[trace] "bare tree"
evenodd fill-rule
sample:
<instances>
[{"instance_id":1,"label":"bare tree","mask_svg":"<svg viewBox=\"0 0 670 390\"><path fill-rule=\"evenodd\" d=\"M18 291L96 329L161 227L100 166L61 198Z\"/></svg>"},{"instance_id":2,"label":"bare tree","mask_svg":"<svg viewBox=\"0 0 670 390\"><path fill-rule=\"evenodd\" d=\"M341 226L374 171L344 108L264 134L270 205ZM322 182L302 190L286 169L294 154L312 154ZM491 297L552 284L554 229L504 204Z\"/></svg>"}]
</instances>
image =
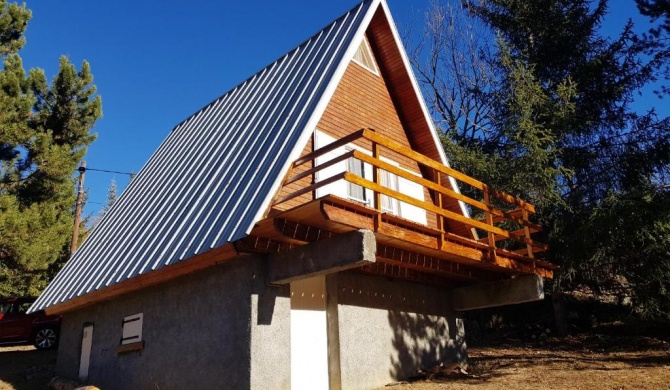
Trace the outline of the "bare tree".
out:
<instances>
[{"instance_id":1,"label":"bare tree","mask_svg":"<svg viewBox=\"0 0 670 390\"><path fill-rule=\"evenodd\" d=\"M445 3L435 0L425 15L425 30L420 41L415 45L411 56L411 60L423 85L429 107L438 127L453 141L459 144L466 145L473 143L477 139L491 140L495 135L491 130L493 118L492 105L498 80L493 62L493 55L495 36L490 28L468 15L467 5L463 1L453 0Z\"/></svg>"}]
</instances>

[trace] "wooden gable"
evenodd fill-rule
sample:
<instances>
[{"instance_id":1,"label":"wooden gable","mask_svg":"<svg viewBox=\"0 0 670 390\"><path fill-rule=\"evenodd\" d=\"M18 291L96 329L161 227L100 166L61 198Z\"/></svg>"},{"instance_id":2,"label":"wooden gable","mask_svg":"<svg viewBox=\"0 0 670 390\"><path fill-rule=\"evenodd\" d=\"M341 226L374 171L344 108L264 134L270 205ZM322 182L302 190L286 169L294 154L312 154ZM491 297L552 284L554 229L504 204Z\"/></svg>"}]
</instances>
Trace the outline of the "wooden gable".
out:
<instances>
[{"instance_id":1,"label":"wooden gable","mask_svg":"<svg viewBox=\"0 0 670 390\"><path fill-rule=\"evenodd\" d=\"M495 189L450 167L385 4L381 2L370 15L369 23L350 44L346 58L333 82L328 96L321 104L321 110L303 133L304 148L296 148L294 158L274 198L271 208L239 246L243 251L272 253L292 250L300 246L362 229L374 231L377 247L376 263L360 267L359 271L422 283L449 286L495 280L525 273L551 277L555 266L535 258L535 254L547 250L547 246L530 238L541 227L529 221L528 216L535 211L532 205ZM458 182L482 192L482 198L475 199L459 194ZM484 212L485 219L472 219L465 205ZM491 206L491 196L510 204L502 210ZM509 232L502 225L505 220L523 227ZM474 228L483 231L482 238L475 237Z\"/></svg>"},{"instance_id":2,"label":"wooden gable","mask_svg":"<svg viewBox=\"0 0 670 390\"><path fill-rule=\"evenodd\" d=\"M387 53L378 51L379 45L367 38L373 36L372 27L365 34L372 50L374 63L379 72L374 73L354 60L350 62L331 99L317 125L316 129L336 139L342 138L364 128L372 129L384 137L431 157L439 161L439 156L425 119L409 121L407 112L413 112L411 106L403 109L401 105L415 103L419 98L411 91L400 93L401 89L392 86L393 82L398 82L403 78L393 77L393 72L404 73L404 77L409 77L403 69L387 69L392 61L379 59ZM421 171L416 161L390 151L390 158L402 168L421 176L431 174ZM287 210L314 199L313 191L276 206L275 212ZM313 176L309 176L283 187L277 197L282 197L298 189L308 186L316 180ZM448 220L448 231L471 238L471 231L467 226ZM430 212L426 214L427 227L437 228L437 219L435 214ZM359 139L353 143L364 150L371 150L370 142L364 139ZM314 137L312 137L302 152L301 157L314 150ZM449 206L453 212L463 213L456 201ZM306 165L296 169L292 174L298 174L312 167ZM431 200L435 197L424 188L424 199Z\"/></svg>"}]
</instances>

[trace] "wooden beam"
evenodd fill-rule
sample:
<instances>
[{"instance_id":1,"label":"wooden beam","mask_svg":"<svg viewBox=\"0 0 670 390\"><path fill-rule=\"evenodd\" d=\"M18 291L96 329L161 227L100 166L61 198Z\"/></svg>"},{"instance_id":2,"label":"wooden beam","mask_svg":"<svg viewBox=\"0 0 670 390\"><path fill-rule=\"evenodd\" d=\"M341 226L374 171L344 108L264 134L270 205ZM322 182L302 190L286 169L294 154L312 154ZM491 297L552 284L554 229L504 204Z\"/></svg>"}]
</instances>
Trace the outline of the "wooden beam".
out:
<instances>
[{"instance_id":1,"label":"wooden beam","mask_svg":"<svg viewBox=\"0 0 670 390\"><path fill-rule=\"evenodd\" d=\"M481 210L490 212L501 217L504 217L504 212L496 208L488 206L484 203L458 193L448 188L416 175L397 166L392 165L382 160L373 157L356 150L353 153L353 157L358 159L371 165L385 170L397 176L402 177L425 187L438 193L463 202Z\"/></svg>"},{"instance_id":2,"label":"wooden beam","mask_svg":"<svg viewBox=\"0 0 670 390\"><path fill-rule=\"evenodd\" d=\"M506 237L516 239L516 237L510 236L509 232L494 226L490 226L486 224L466 217L460 214L444 209L442 209L429 202L421 201L397 191L389 189L346 171L344 175L344 180L360 185L364 187L388 196L392 197L401 201L428 211L434 212L447 218L461 223Z\"/></svg>"},{"instance_id":3,"label":"wooden beam","mask_svg":"<svg viewBox=\"0 0 670 390\"><path fill-rule=\"evenodd\" d=\"M525 229L521 229L509 232L510 234L521 238L524 237L525 233ZM498 236L495 236L495 242L499 241L507 239L506 238ZM533 228L529 228L530 233L535 233L539 231L541 231L537 229ZM478 242L488 242L488 238L483 238L478 240ZM537 248L536 252L543 250L542 248Z\"/></svg>"},{"instance_id":4,"label":"wooden beam","mask_svg":"<svg viewBox=\"0 0 670 390\"><path fill-rule=\"evenodd\" d=\"M354 156L355 151L353 150L320 164L301 173L293 176L288 179L283 185L290 184L299 180L303 178L311 175L321 170L331 166L337 163L348 159L349 158Z\"/></svg>"},{"instance_id":5,"label":"wooden beam","mask_svg":"<svg viewBox=\"0 0 670 390\"><path fill-rule=\"evenodd\" d=\"M306 187L302 188L280 198L274 201L272 205L276 205L306 193L311 192L321 187L337 181L343 179L346 173L344 172L328 178Z\"/></svg>"},{"instance_id":6,"label":"wooden beam","mask_svg":"<svg viewBox=\"0 0 670 390\"><path fill-rule=\"evenodd\" d=\"M430 254L436 256L442 254L449 257L450 261L483 268L500 267L502 271L514 270L515 272L526 273L532 272L529 263L530 259L517 255L512 254L504 257L497 256L495 263L483 263L484 255L482 250L446 240L441 247L437 246L438 238L434 236L388 224L382 224L378 233L382 236L404 242L416 252ZM367 213L356 213L347 210L333 199L328 198L328 202L322 202L322 210L328 220L356 228L372 229L373 225L372 216L375 210L369 209L364 209ZM378 242L382 242L383 237L378 237Z\"/></svg>"},{"instance_id":7,"label":"wooden beam","mask_svg":"<svg viewBox=\"0 0 670 390\"><path fill-rule=\"evenodd\" d=\"M122 295L142 289L151 286L157 285L171 280L215 265L238 257L238 253L232 244L227 244L196 256L132 278L94 291L77 297L70 300L47 307L45 311L48 315L57 314L62 314Z\"/></svg>"},{"instance_id":8,"label":"wooden beam","mask_svg":"<svg viewBox=\"0 0 670 390\"><path fill-rule=\"evenodd\" d=\"M530 212L535 214L535 207L531 204L524 201L502 191L491 189L487 185L482 182L444 165L405 146L382 136L369 129L364 129L363 137L379 144L412 159L425 166L435 169L471 186L482 191L486 189L490 191L492 195L509 203L515 204L521 208L524 208Z\"/></svg>"},{"instance_id":9,"label":"wooden beam","mask_svg":"<svg viewBox=\"0 0 670 390\"><path fill-rule=\"evenodd\" d=\"M316 150L301 157L292 164L294 168L323 155L338 148L346 145L360 138L363 134L365 130L362 129L355 132L337 140L327 145Z\"/></svg>"},{"instance_id":10,"label":"wooden beam","mask_svg":"<svg viewBox=\"0 0 670 390\"><path fill-rule=\"evenodd\" d=\"M247 236L235 242L237 249L242 253L275 253L294 249L296 245L292 243L279 240L276 240L264 237L252 236Z\"/></svg>"},{"instance_id":11,"label":"wooden beam","mask_svg":"<svg viewBox=\"0 0 670 390\"><path fill-rule=\"evenodd\" d=\"M461 280L472 281L487 281L494 280L493 274L477 268L422 254L379 244L377 246L377 261L413 269L424 272L432 273Z\"/></svg>"},{"instance_id":12,"label":"wooden beam","mask_svg":"<svg viewBox=\"0 0 670 390\"><path fill-rule=\"evenodd\" d=\"M275 229L283 236L293 239L299 240L305 243L312 242L333 237L332 232L301 223L291 221L281 218L275 218L274 223Z\"/></svg>"}]
</instances>

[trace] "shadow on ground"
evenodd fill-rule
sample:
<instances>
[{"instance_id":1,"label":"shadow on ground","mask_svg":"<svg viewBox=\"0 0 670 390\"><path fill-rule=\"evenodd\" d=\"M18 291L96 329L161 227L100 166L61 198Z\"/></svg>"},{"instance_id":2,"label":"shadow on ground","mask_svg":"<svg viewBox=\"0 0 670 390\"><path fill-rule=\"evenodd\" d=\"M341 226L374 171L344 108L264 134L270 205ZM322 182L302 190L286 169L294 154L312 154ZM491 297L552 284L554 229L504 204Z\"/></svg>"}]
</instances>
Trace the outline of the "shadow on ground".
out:
<instances>
[{"instance_id":1,"label":"shadow on ground","mask_svg":"<svg viewBox=\"0 0 670 390\"><path fill-rule=\"evenodd\" d=\"M427 378L435 382L446 382L455 381L474 384L488 382L494 379L514 374L522 370L534 370L538 369L569 372L590 371L632 371L643 368L670 367L670 343L653 337L639 336L628 336L616 334L585 333L568 336L564 338L549 338L534 342L499 339L487 341L479 338L477 347L471 349L469 361L468 375L449 375Z\"/></svg>"},{"instance_id":2,"label":"shadow on ground","mask_svg":"<svg viewBox=\"0 0 670 390\"><path fill-rule=\"evenodd\" d=\"M41 390L46 389L49 382L53 375L56 358L56 350L46 350L48 351L37 350L33 347L25 346L12 346L8 347L0 347L0 390Z\"/></svg>"}]
</instances>

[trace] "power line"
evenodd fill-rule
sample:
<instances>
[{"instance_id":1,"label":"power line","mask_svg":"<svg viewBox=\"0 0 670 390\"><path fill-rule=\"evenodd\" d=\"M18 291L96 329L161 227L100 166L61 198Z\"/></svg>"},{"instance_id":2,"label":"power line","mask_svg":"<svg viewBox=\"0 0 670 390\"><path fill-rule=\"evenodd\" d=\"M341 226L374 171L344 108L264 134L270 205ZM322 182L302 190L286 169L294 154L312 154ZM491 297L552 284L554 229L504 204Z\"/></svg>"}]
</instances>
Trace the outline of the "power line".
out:
<instances>
[{"instance_id":1,"label":"power line","mask_svg":"<svg viewBox=\"0 0 670 390\"><path fill-rule=\"evenodd\" d=\"M93 171L109 173L121 174L125 175L129 175L131 179L136 175L134 172L125 172L115 171L111 170L99 169L84 167L79 167L79 171L83 170L86 171Z\"/></svg>"}]
</instances>

